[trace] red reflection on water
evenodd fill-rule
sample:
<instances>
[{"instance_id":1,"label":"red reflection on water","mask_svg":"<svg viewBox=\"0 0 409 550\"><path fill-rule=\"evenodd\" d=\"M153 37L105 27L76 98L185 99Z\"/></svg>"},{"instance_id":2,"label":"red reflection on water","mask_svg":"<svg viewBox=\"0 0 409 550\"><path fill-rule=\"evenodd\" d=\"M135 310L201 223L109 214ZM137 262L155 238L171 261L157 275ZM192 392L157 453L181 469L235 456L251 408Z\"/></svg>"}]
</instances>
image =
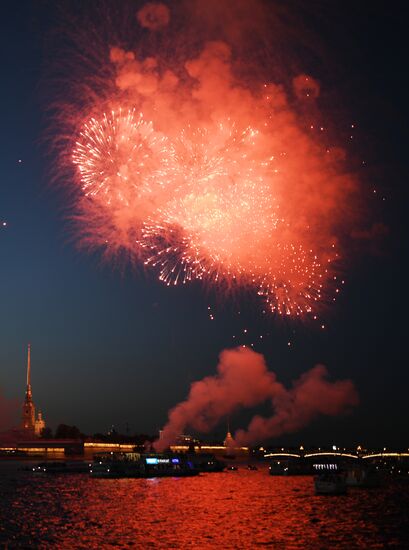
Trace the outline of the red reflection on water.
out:
<instances>
[{"instance_id":1,"label":"red reflection on water","mask_svg":"<svg viewBox=\"0 0 409 550\"><path fill-rule=\"evenodd\" d=\"M346 497L315 497L312 477L270 477L267 470L250 471L240 468L236 471L217 474L204 474L194 478L129 479L109 480L90 478L86 475L37 477L24 472L0 476L0 487L3 497L0 506L0 544L13 544L18 547L91 548L121 547L156 548L253 548L259 545L277 548L379 548L392 541L405 548L405 524L409 501L407 491L397 496L396 488L388 487L373 491L352 490Z\"/></svg>"}]
</instances>

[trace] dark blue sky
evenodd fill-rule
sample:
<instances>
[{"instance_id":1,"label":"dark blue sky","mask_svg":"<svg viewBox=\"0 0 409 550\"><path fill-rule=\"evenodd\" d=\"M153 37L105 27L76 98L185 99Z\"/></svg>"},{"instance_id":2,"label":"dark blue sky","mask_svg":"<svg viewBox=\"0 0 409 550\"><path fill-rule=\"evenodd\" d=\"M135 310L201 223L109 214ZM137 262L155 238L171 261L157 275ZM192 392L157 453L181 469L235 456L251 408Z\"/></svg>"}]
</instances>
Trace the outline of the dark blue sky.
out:
<instances>
[{"instance_id":1,"label":"dark blue sky","mask_svg":"<svg viewBox=\"0 0 409 550\"><path fill-rule=\"evenodd\" d=\"M409 415L407 353L407 268L406 264L407 136L404 123L407 118L407 73L403 63L404 34L399 12L391 12L387 2L372 3L369 11L346 3L334 4L331 26L320 29L333 48L340 70L328 76L328 85L339 88L341 97L359 127L355 148L367 161L366 186L375 185L386 198L383 204L374 203L376 221L383 221L391 231L386 251L381 255L360 254L348 270L345 292L332 310L325 333L308 326L288 324L263 318L256 306L243 297L228 298L224 303L198 285L168 289L149 274L122 273L100 263L99 257L77 251L69 236L64 207L64 194L49 183L50 163L43 143L46 125L44 102L45 73L44 36L54 27L53 15L46 3L22 1L2 6L0 107L1 111L0 234L0 387L7 398L24 399L26 344L31 341L34 403L43 410L47 422L54 427L61 422L78 425L84 432L105 431L113 424L122 431L127 421L131 431L154 433L165 421L168 409L186 396L191 381L214 372L219 351L232 345L256 342L263 333L264 337L254 348L265 354L270 367L286 384L317 363L325 363L333 378L350 378L356 383L362 402L353 414L345 418L323 418L298 434L283 438L279 441L406 445ZM215 321L209 321L207 306L214 305ZM245 418L238 417L231 422L240 424Z\"/></svg>"}]
</instances>

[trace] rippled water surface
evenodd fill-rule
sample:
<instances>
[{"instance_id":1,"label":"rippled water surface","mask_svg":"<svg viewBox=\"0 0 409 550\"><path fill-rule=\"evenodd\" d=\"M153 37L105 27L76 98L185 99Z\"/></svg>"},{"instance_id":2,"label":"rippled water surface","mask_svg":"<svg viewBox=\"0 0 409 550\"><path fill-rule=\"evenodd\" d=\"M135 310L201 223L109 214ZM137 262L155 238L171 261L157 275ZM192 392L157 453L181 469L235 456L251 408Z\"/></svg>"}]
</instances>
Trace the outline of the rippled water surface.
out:
<instances>
[{"instance_id":1,"label":"rippled water surface","mask_svg":"<svg viewBox=\"0 0 409 550\"><path fill-rule=\"evenodd\" d=\"M85 475L34 475L18 469L22 465L14 462L0 462L0 548L32 548L83 549L120 548L186 548L217 549L270 547L280 549L379 548L409 548L409 485L394 484L373 490L352 489L347 496L314 496L312 477L272 477L265 468L253 472L242 468L235 472L204 474L194 478L130 479L93 479Z\"/></svg>"}]
</instances>

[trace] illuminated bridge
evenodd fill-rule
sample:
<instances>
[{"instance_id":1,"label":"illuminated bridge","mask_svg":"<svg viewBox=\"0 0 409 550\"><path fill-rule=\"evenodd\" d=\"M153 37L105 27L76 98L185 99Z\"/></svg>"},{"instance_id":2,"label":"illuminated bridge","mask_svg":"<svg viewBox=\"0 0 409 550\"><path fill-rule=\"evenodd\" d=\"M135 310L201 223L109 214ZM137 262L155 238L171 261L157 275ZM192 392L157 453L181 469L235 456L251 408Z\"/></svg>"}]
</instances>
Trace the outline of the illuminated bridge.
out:
<instances>
[{"instance_id":1,"label":"illuminated bridge","mask_svg":"<svg viewBox=\"0 0 409 550\"><path fill-rule=\"evenodd\" d=\"M402 459L409 459L409 448L407 452L392 452L384 451L380 452L368 451L346 451L336 450L330 451L320 450L312 452L301 450L298 452L288 452L284 450L271 452L265 452L264 457L266 459L275 459L308 458L334 458L357 459Z\"/></svg>"}]
</instances>

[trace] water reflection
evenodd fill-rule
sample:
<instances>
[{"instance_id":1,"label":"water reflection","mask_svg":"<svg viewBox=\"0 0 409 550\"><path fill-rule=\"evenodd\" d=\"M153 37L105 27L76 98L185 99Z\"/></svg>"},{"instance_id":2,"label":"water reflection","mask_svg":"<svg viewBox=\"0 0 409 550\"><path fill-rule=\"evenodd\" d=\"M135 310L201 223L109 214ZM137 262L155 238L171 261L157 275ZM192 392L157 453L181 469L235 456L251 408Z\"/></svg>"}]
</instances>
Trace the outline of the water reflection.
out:
<instances>
[{"instance_id":1,"label":"water reflection","mask_svg":"<svg viewBox=\"0 0 409 550\"><path fill-rule=\"evenodd\" d=\"M254 472L244 469L216 474L204 474L194 478L122 479L91 479L87 475L37 476L17 470L16 464L0 464L0 488L2 495L0 507L0 545L12 548L107 548L111 547L162 548L254 548L261 546L284 549L313 548L408 548L409 504L408 487L393 485L374 490L350 490L349 495L328 497L314 496L312 477L270 477L265 467Z\"/></svg>"}]
</instances>

